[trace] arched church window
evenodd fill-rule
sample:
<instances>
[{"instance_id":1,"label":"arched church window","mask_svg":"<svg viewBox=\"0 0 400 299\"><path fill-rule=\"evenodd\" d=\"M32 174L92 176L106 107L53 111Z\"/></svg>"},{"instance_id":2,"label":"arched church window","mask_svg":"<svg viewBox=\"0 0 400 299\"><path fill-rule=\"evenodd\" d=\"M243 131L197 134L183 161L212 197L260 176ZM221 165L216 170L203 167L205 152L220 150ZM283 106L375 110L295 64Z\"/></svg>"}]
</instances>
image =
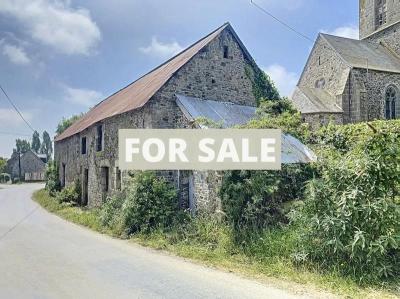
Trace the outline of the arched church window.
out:
<instances>
[{"instance_id":1,"label":"arched church window","mask_svg":"<svg viewBox=\"0 0 400 299\"><path fill-rule=\"evenodd\" d=\"M386 0L375 0L375 20L376 30L387 22L387 7Z\"/></svg>"},{"instance_id":2,"label":"arched church window","mask_svg":"<svg viewBox=\"0 0 400 299\"><path fill-rule=\"evenodd\" d=\"M397 109L399 108L395 106L398 105L398 100L399 94L397 88L393 86L389 86L386 90L385 95L385 115L386 119L396 119L396 107Z\"/></svg>"}]
</instances>

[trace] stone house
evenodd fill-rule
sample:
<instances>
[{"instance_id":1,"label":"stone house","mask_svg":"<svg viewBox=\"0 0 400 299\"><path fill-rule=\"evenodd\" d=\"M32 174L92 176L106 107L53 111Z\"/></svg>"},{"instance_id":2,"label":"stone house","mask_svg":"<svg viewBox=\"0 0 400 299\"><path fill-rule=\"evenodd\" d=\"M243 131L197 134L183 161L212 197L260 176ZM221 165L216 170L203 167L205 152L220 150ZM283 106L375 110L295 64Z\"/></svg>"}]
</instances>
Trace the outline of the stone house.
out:
<instances>
[{"instance_id":1,"label":"stone house","mask_svg":"<svg viewBox=\"0 0 400 299\"><path fill-rule=\"evenodd\" d=\"M297 109L301 111L305 121L317 127L321 124L325 124L332 120L336 123L341 124L352 123L377 119L391 119L400 118L400 2L388 0L360 0L360 40L350 39L324 34L319 34L293 94L291 98Z\"/></svg>"},{"instance_id":2,"label":"stone house","mask_svg":"<svg viewBox=\"0 0 400 299\"><path fill-rule=\"evenodd\" d=\"M78 179L82 185L82 205L99 206L111 191L121 189L124 183L124 178L127 174L120 171L118 167L118 130L122 128L193 128L193 120L189 119L177 102L177 95L234 104L241 106L256 107L254 87L256 73L261 71L229 23L228 22L163 64L119 91L102 101L66 130L55 138L55 160L59 166L59 174L62 186L69 185ZM215 186L219 181L218 174L211 172L181 171L162 171L161 174L178 187L182 207L216 210L218 204L215 200Z\"/></svg>"},{"instance_id":3,"label":"stone house","mask_svg":"<svg viewBox=\"0 0 400 299\"><path fill-rule=\"evenodd\" d=\"M20 155L16 152L14 152L9 160L7 160L7 170L10 175L12 180L19 178L20 174L19 172L21 168L21 179L27 181L40 181L44 180L45 171L47 160L46 155L35 154L32 150L28 150L27 152Z\"/></svg>"}]
</instances>

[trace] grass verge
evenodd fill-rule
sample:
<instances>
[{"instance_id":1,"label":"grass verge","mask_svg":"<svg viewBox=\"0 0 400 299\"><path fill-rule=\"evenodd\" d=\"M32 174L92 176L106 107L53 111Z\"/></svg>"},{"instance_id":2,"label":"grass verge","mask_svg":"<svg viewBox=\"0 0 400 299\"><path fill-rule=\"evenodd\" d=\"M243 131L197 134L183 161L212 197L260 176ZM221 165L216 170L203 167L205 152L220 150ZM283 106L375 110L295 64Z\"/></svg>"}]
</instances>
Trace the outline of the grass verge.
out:
<instances>
[{"instance_id":1,"label":"grass verge","mask_svg":"<svg viewBox=\"0 0 400 299\"><path fill-rule=\"evenodd\" d=\"M277 255L276 251L283 250L282 245L290 235L285 232L274 233L267 242L268 247L261 250L269 252L262 257L256 254L250 256L239 250L225 250L229 245L224 244L224 232L213 232L211 228L202 228L204 230L208 229L210 234L217 234L211 237L220 239L218 243L224 245L216 246L210 244L205 240L199 240L199 236L189 234L185 234L186 238L182 238L180 229L173 229L168 232L157 230L148 234L136 234L131 237L131 241L152 248L169 252L182 257L224 270L255 278L261 281L266 281L287 289L291 289L297 292L315 293L326 291L347 298L399 298L400 286L388 285L365 287L361 287L351 280L342 277L334 273L323 273L304 267L297 267L287 257ZM102 226L99 217L99 210L94 209L90 210L59 203L44 190L34 192L33 199L47 210L69 221L89 228L95 231L117 237L117 233Z\"/></svg>"}]
</instances>

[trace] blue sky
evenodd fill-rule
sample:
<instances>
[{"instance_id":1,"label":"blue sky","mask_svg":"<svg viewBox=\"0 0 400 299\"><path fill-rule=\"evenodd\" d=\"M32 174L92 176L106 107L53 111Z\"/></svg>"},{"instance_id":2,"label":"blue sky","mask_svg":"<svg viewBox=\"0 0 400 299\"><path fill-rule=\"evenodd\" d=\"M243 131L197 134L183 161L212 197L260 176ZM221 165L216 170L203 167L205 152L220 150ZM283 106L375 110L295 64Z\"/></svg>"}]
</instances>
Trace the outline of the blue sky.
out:
<instances>
[{"instance_id":1,"label":"blue sky","mask_svg":"<svg viewBox=\"0 0 400 299\"><path fill-rule=\"evenodd\" d=\"M272 76L282 95L289 95L297 81L313 44L298 36L252 6L249 0L95 0L0 0L0 82L34 128L41 132L46 129L52 136L59 120L63 117L86 111L97 102L124 86L229 20L259 66ZM256 0L254 1L314 40L320 31L351 37L358 37L358 1L340 0L336 1L322 0ZM0 156L10 156L16 137L30 138L31 132L18 116L1 93L0 95Z\"/></svg>"}]
</instances>

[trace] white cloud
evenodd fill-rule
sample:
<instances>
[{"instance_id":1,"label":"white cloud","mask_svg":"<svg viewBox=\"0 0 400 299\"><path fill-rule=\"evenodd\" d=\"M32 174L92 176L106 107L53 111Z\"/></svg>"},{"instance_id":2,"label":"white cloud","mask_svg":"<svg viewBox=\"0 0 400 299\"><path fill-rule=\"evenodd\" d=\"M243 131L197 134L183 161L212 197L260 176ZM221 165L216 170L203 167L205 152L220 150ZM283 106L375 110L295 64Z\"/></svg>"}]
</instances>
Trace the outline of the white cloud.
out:
<instances>
[{"instance_id":1,"label":"white cloud","mask_svg":"<svg viewBox=\"0 0 400 299\"><path fill-rule=\"evenodd\" d=\"M297 74L293 72L289 72L286 68L278 64L273 64L263 70L271 77L271 78L274 82L281 96L290 96L294 89L298 81L298 76Z\"/></svg>"},{"instance_id":2,"label":"white cloud","mask_svg":"<svg viewBox=\"0 0 400 299\"><path fill-rule=\"evenodd\" d=\"M327 30L321 30L322 32L333 35L348 38L355 39L359 39L359 30L358 26L354 25L349 25L351 26L345 26L339 27L331 31Z\"/></svg>"},{"instance_id":3,"label":"white cloud","mask_svg":"<svg viewBox=\"0 0 400 299\"><path fill-rule=\"evenodd\" d=\"M23 119L19 116L15 110L11 109L4 108L0 108L0 122L8 127L18 126L24 124L24 123ZM31 120L33 116L31 112L25 111L21 111L21 113L27 121Z\"/></svg>"},{"instance_id":4,"label":"white cloud","mask_svg":"<svg viewBox=\"0 0 400 299\"><path fill-rule=\"evenodd\" d=\"M101 33L95 22L91 19L90 12L85 8L74 9L70 7L70 1L66 0L0 0L0 13L6 14L15 18L22 24L29 33L33 39L53 48L61 53L68 54L78 54L89 55L98 42L101 38Z\"/></svg>"},{"instance_id":5,"label":"white cloud","mask_svg":"<svg viewBox=\"0 0 400 299\"><path fill-rule=\"evenodd\" d=\"M102 100L103 96L103 94L94 90L84 89L73 88L66 86L65 89L65 100L71 103L77 104L82 106L89 107L93 106Z\"/></svg>"},{"instance_id":6,"label":"white cloud","mask_svg":"<svg viewBox=\"0 0 400 299\"><path fill-rule=\"evenodd\" d=\"M10 61L15 64L20 65L25 65L30 64L31 60L28 56L24 49L21 47L13 45L6 43L2 43L0 40L0 45L2 45L2 53L6 56L7 56Z\"/></svg>"},{"instance_id":7,"label":"white cloud","mask_svg":"<svg viewBox=\"0 0 400 299\"><path fill-rule=\"evenodd\" d=\"M142 53L153 56L161 58L165 58L170 57L182 51L183 47L177 42L165 43L158 41L157 37L153 37L150 45L146 47L140 47L139 49Z\"/></svg>"}]
</instances>

